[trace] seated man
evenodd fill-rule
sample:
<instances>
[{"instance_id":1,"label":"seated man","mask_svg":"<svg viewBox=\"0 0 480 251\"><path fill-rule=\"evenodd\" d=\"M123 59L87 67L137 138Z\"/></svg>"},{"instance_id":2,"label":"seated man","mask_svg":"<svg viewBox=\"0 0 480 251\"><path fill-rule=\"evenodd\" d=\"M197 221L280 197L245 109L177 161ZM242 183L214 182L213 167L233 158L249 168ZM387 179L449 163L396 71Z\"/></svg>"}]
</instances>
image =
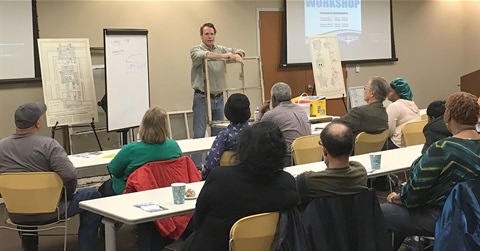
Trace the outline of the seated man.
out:
<instances>
[{"instance_id":1,"label":"seated man","mask_svg":"<svg viewBox=\"0 0 480 251\"><path fill-rule=\"evenodd\" d=\"M435 142L444 138L452 136L451 132L448 130L444 121L445 101L436 100L429 104L427 108L428 122L423 129L423 133L425 137L425 142L424 146L422 150L422 154L424 154L430 145Z\"/></svg>"},{"instance_id":2,"label":"seated man","mask_svg":"<svg viewBox=\"0 0 480 251\"><path fill-rule=\"evenodd\" d=\"M246 95L239 93L235 93L230 96L226 102L224 112L226 117L230 122L227 128L220 132L215 139L210 150L207 155L206 159L206 163L202 171L202 178L205 179L212 168L220 165L220 159L225 151L234 150L237 144L237 137L242 130L248 126L248 120L251 116L249 99Z\"/></svg>"},{"instance_id":3,"label":"seated man","mask_svg":"<svg viewBox=\"0 0 480 251\"><path fill-rule=\"evenodd\" d=\"M277 125L284 135L287 146L287 153L284 160L286 166L291 166L291 143L297 138L303 136L311 135L311 128L308 116L300 106L291 102L291 89L289 85L283 82L279 82L271 87L271 101L267 101L261 108L257 116L257 121L270 121Z\"/></svg>"},{"instance_id":4,"label":"seated man","mask_svg":"<svg viewBox=\"0 0 480 251\"><path fill-rule=\"evenodd\" d=\"M0 173L13 172L56 172L62 180L67 190L68 202L61 201L59 205L59 210L63 210L65 207L64 203L68 203L67 212L61 211L62 219L66 213L68 218L80 213L80 222L78 234L78 242L79 250L84 251L90 251L97 250L98 242L98 228L101 223L101 216L79 208L79 202L82 201L101 197L100 193L94 188L86 188L76 191L77 179L76 169L68 158L66 152L56 140L36 134L40 127L40 116L46 112L46 104L26 103L18 107L14 115L15 119L16 131L14 135L0 140ZM57 218L57 213L50 214L26 215L10 214L10 219L17 224L45 224L50 222L54 222ZM38 250L38 236L22 236L22 242L23 250L29 251L34 250Z\"/></svg>"},{"instance_id":5,"label":"seated man","mask_svg":"<svg viewBox=\"0 0 480 251\"><path fill-rule=\"evenodd\" d=\"M297 176L296 179L298 189L301 199L300 209L304 210L308 203L317 197L337 195L349 195L356 194L367 188L367 173L363 165L355 161L349 161L349 157L353 149L354 141L352 131L345 125L338 122L332 122L323 129L320 135L320 140L319 144L323 146L322 148L324 159L327 169L319 172L308 171Z\"/></svg>"},{"instance_id":6,"label":"seated man","mask_svg":"<svg viewBox=\"0 0 480 251\"><path fill-rule=\"evenodd\" d=\"M385 108L382 103L385 99L388 93L388 85L385 79L381 77L371 77L364 89L364 99L367 103L367 105L360 106L352 108L349 113L335 121L341 122L347 125L351 130L355 138L358 133L363 132L371 133L375 134L380 133L388 129L388 116Z\"/></svg>"}]
</instances>

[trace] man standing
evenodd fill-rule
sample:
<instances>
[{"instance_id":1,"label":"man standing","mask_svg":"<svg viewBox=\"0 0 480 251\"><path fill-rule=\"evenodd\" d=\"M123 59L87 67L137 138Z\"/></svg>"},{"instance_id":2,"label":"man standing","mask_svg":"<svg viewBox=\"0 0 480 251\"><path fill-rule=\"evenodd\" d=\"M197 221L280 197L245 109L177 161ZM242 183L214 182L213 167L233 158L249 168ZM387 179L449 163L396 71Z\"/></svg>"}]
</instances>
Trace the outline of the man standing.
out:
<instances>
[{"instance_id":1,"label":"man standing","mask_svg":"<svg viewBox=\"0 0 480 251\"><path fill-rule=\"evenodd\" d=\"M63 210L67 202L67 212L60 211L63 219L65 212L68 218L80 213L80 224L78 232L78 242L79 250L84 251L90 251L97 250L98 242L98 228L101 223L101 216L81 209L78 202L101 197L100 193L95 188L86 188L76 191L77 181L77 176L76 169L68 158L66 152L56 140L43 136L37 135L40 125L40 116L46 112L46 104L28 103L18 106L14 116L16 128L16 133L9 137L0 140L0 173L13 172L54 172L58 174L67 190L67 194L68 202L60 201L59 210ZM10 214L10 219L17 224L45 224L57 220L57 213L50 214L24 215ZM29 251L34 250L38 250L38 236L22 236L22 242L23 250Z\"/></svg>"},{"instance_id":2,"label":"man standing","mask_svg":"<svg viewBox=\"0 0 480 251\"><path fill-rule=\"evenodd\" d=\"M277 125L283 133L287 144L287 154L285 157L285 166L291 166L291 143L297 138L303 136L311 135L311 128L308 116L300 106L291 102L291 89L289 85L283 82L279 82L271 87L271 100L266 102L259 111L257 121L270 121Z\"/></svg>"},{"instance_id":3,"label":"man standing","mask_svg":"<svg viewBox=\"0 0 480 251\"><path fill-rule=\"evenodd\" d=\"M385 99L389 91L387 81L381 77L371 77L364 89L364 99L367 103L367 105L352 108L349 113L335 121L341 122L347 125L352 131L354 137L361 132L365 132L374 134L381 133L389 128L388 125L388 116L382 103Z\"/></svg>"},{"instance_id":4,"label":"man standing","mask_svg":"<svg viewBox=\"0 0 480 251\"><path fill-rule=\"evenodd\" d=\"M206 78L204 70L204 59L225 59L217 61L208 61L208 69L211 106L212 120L223 120L224 116L224 106L223 91L226 86L225 79L226 63L225 61L242 63L245 52L240 49L229 48L215 44L216 28L212 23L205 23L200 28L200 32L202 44L195 46L190 50L190 54L192 62L191 75L191 85L194 90L193 105L193 115L194 138L204 138L207 125L206 87ZM198 168L201 162L201 154L195 154L191 156ZM222 130L219 128L212 128L211 135L216 136Z\"/></svg>"},{"instance_id":5,"label":"man standing","mask_svg":"<svg viewBox=\"0 0 480 251\"><path fill-rule=\"evenodd\" d=\"M301 174L296 177L297 185L301 200L300 208L304 209L309 202L318 197L338 195L349 195L356 194L367 188L367 173L364 167L361 163L354 161L349 161L349 157L353 149L354 139L352 132L346 125L338 122L332 122L323 129L320 135L320 144L322 148L324 159L327 169L319 172L309 171Z\"/></svg>"}]
</instances>

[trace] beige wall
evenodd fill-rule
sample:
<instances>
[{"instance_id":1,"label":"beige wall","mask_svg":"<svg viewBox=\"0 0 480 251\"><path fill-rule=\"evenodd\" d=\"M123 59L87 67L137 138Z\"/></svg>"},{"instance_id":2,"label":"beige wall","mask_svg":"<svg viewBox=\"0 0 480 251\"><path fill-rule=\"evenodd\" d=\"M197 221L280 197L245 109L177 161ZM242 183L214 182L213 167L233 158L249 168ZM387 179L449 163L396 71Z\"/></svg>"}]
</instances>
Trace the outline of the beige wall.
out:
<instances>
[{"instance_id":1,"label":"beige wall","mask_svg":"<svg viewBox=\"0 0 480 251\"><path fill-rule=\"evenodd\" d=\"M37 6L40 34L40 38L89 38L91 47L103 47L102 28L144 28L149 30L149 50L151 97L151 104L163 106L170 111L191 109L192 91L190 85L190 61L188 51L192 46L200 43L199 26L205 22L213 22L218 29L217 44L243 48L249 56L257 56L256 8L281 8L284 0L266 1L230 0L207 1L203 0L186 1L84 1L62 0L58 1L38 0ZM480 26L480 1L394 1L393 5L394 11L395 37L398 62L392 63L361 65L361 73L354 73L354 65L348 65L348 86L362 86L371 75L383 75L389 80L398 76L405 77L412 85L416 101L420 107L426 107L431 100L445 98L449 93L459 90L459 76L480 68L479 34ZM43 100L41 84L9 84L0 86L0 138L10 135L15 129L12 120L14 109L23 102ZM93 64L100 64L104 59L97 54L93 54ZM49 129L45 128L41 133L49 136ZM125 95L126 102L130 102L127 89Z\"/></svg>"}]
</instances>

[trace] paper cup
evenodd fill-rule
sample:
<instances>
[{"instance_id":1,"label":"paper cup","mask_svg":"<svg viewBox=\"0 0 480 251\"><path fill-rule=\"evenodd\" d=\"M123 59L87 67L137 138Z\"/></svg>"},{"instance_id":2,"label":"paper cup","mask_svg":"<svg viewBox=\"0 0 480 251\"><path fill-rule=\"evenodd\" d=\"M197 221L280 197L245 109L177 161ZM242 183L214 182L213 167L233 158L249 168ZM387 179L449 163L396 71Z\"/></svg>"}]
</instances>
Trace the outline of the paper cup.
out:
<instances>
[{"instance_id":1,"label":"paper cup","mask_svg":"<svg viewBox=\"0 0 480 251\"><path fill-rule=\"evenodd\" d=\"M381 165L381 153L371 153L370 156L371 169L374 170L379 170Z\"/></svg>"},{"instance_id":2,"label":"paper cup","mask_svg":"<svg viewBox=\"0 0 480 251\"><path fill-rule=\"evenodd\" d=\"M175 183L171 184L173 196L174 204L184 204L185 200L185 193L186 183Z\"/></svg>"}]
</instances>

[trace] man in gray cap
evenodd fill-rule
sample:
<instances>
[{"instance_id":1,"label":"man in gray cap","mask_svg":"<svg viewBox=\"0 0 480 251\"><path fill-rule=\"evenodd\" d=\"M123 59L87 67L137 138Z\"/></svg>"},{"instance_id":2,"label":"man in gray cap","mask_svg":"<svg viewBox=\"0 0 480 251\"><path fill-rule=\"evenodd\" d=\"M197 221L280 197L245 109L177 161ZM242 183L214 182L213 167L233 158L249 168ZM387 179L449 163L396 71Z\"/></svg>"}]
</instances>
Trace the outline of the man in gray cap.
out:
<instances>
[{"instance_id":1,"label":"man in gray cap","mask_svg":"<svg viewBox=\"0 0 480 251\"><path fill-rule=\"evenodd\" d=\"M87 188L76 190L77 182L77 176L76 169L68 158L66 152L56 140L46 137L37 134L41 123L40 117L46 112L46 108L45 104L37 103L27 103L19 106L14 114L16 129L16 133L9 137L0 140L0 173L15 172L56 172L62 180L67 190L68 202L62 201L58 205L59 210L65 209L65 203L67 203L67 217L71 217L80 213L80 224L78 234L78 240L79 250L97 250L98 242L98 228L101 224L101 216L79 208L79 202L82 201L101 197L100 193L94 188ZM9 214L11 220L18 224L45 224L57 220L57 213L51 214L24 215L14 214ZM38 250L38 236L22 236L22 245L24 251ZM61 211L62 217L66 213Z\"/></svg>"}]
</instances>

